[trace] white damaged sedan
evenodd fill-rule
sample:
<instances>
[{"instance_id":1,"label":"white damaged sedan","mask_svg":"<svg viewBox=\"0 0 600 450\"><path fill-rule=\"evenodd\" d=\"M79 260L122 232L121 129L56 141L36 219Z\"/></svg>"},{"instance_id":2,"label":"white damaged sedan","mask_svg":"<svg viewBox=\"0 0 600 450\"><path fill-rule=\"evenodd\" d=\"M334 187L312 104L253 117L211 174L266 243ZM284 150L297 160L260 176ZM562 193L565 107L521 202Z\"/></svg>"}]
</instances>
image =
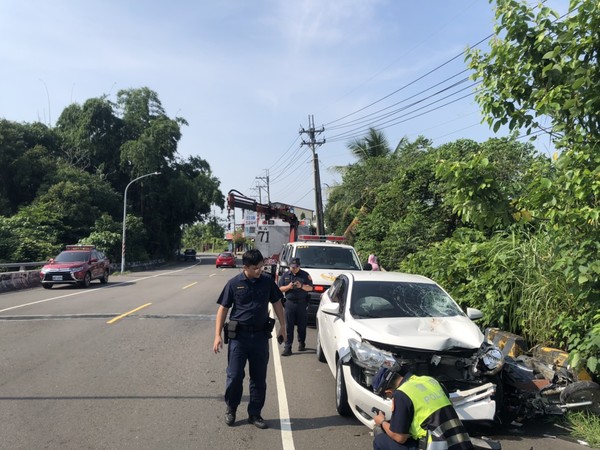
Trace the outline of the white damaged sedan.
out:
<instances>
[{"instance_id":1,"label":"white damaged sedan","mask_svg":"<svg viewBox=\"0 0 600 450\"><path fill-rule=\"evenodd\" d=\"M483 334L472 320L483 316L479 310L468 308L466 315L451 297L435 282L425 277L393 272L363 271L342 273L322 296L317 315L317 357L322 362L327 362L336 380L336 409L340 415L354 415L366 426L373 428L373 408L383 411L387 418L391 417L391 400L385 400L373 392L372 383L374 375L383 366L391 368L407 364L413 374L434 376L444 387L462 421L492 421L496 412L494 376L502 369L502 355L499 349L485 341Z\"/></svg>"}]
</instances>

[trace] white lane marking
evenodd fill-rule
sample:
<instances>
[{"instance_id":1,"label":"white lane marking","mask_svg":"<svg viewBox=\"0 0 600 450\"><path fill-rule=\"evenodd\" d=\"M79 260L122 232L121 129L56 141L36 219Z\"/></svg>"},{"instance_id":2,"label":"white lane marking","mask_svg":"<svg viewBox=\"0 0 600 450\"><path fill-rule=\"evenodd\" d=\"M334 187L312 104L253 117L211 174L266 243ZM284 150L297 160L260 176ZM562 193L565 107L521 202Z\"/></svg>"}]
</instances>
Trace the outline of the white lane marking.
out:
<instances>
[{"instance_id":1,"label":"white lane marking","mask_svg":"<svg viewBox=\"0 0 600 450\"><path fill-rule=\"evenodd\" d=\"M290 416L284 380L279 351L279 345L275 336L271 339L274 364L278 397L279 410L281 434L283 450L295 450L292 432ZM271 307L271 315L273 315L273 311Z\"/></svg>"},{"instance_id":2,"label":"white lane marking","mask_svg":"<svg viewBox=\"0 0 600 450\"><path fill-rule=\"evenodd\" d=\"M80 291L46 299L13 306L0 310L0 313L11 310L46 302L65 298L80 295L97 293L102 289L113 288L125 284L127 284L171 274L180 272L189 269L187 268L177 270L140 278L131 280L125 281L107 286L100 287L90 290Z\"/></svg>"}]
</instances>

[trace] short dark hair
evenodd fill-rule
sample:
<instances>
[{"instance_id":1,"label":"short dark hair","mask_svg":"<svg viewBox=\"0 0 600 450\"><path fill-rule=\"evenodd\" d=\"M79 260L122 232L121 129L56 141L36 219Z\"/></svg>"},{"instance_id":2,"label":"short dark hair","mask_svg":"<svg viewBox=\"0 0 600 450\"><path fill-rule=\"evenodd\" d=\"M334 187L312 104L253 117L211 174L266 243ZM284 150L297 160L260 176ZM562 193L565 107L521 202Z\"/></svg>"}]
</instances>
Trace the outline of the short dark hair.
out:
<instances>
[{"instance_id":1,"label":"short dark hair","mask_svg":"<svg viewBox=\"0 0 600 450\"><path fill-rule=\"evenodd\" d=\"M248 266L257 265L264 261L264 258L261 252L257 249L250 249L245 252L242 257L242 262L244 266Z\"/></svg>"}]
</instances>

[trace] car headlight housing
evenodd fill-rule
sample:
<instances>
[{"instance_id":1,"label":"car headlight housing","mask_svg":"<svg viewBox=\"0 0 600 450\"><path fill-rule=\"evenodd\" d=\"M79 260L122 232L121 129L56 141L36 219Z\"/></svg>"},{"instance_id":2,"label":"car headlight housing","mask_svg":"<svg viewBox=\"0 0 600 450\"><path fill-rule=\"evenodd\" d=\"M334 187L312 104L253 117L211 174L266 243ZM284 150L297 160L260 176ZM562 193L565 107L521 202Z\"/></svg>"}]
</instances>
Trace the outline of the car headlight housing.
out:
<instances>
[{"instance_id":1,"label":"car headlight housing","mask_svg":"<svg viewBox=\"0 0 600 450\"><path fill-rule=\"evenodd\" d=\"M477 368L485 375L494 375L498 373L502 368L504 363L504 359L503 355L501 351L498 347L494 346L488 346L484 349L483 347L478 359Z\"/></svg>"},{"instance_id":2,"label":"car headlight housing","mask_svg":"<svg viewBox=\"0 0 600 450\"><path fill-rule=\"evenodd\" d=\"M78 266L80 267L69 268L70 272L74 273L79 272L84 270L84 266Z\"/></svg>"},{"instance_id":3,"label":"car headlight housing","mask_svg":"<svg viewBox=\"0 0 600 450\"><path fill-rule=\"evenodd\" d=\"M382 367L392 368L397 364L395 359L391 353L377 348L369 343L352 338L348 340L352 358L356 364L364 368L369 369L376 370Z\"/></svg>"}]
</instances>

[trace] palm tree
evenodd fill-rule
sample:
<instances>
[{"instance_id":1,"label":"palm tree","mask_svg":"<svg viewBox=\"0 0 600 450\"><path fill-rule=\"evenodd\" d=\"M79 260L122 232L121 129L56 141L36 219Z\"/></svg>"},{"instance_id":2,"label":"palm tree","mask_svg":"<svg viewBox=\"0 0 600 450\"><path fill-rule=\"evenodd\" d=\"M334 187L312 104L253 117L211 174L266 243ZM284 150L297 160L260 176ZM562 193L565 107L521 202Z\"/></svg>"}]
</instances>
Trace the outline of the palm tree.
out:
<instances>
[{"instance_id":1,"label":"palm tree","mask_svg":"<svg viewBox=\"0 0 600 450\"><path fill-rule=\"evenodd\" d=\"M391 150L388 142L383 132L370 127L367 137L357 138L351 141L347 144L347 148L359 159L359 162L364 162L369 159L375 157L384 157L391 154Z\"/></svg>"}]
</instances>

